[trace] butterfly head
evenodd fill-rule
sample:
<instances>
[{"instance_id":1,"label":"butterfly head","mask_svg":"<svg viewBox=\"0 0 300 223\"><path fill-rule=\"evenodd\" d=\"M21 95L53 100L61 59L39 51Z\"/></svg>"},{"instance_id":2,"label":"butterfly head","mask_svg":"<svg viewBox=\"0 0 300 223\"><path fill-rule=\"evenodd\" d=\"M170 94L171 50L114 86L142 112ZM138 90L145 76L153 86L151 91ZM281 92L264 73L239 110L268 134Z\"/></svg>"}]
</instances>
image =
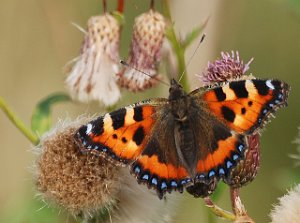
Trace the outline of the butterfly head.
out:
<instances>
[{"instance_id":1,"label":"butterfly head","mask_svg":"<svg viewBox=\"0 0 300 223\"><path fill-rule=\"evenodd\" d=\"M171 80L171 85L169 89L169 100L176 100L182 98L184 96L186 96L186 92L184 91L182 86L174 79Z\"/></svg>"}]
</instances>

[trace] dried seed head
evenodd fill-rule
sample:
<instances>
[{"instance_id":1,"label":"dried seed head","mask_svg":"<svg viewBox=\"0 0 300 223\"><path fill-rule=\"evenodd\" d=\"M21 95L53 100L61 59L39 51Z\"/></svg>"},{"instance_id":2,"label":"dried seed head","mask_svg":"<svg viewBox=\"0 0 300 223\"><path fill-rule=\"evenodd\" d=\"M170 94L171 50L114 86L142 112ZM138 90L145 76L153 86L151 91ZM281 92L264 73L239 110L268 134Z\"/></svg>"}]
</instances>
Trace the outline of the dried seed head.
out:
<instances>
[{"instance_id":1,"label":"dried seed head","mask_svg":"<svg viewBox=\"0 0 300 223\"><path fill-rule=\"evenodd\" d=\"M224 182L234 188L238 188L243 186L250 182L255 178L257 174L259 169L260 153L260 137L258 133L256 133L256 134L248 136L247 137L248 144L248 148L245 152L245 158L238 163L236 167L231 170L230 173L229 177Z\"/></svg>"},{"instance_id":2,"label":"dried seed head","mask_svg":"<svg viewBox=\"0 0 300 223\"><path fill-rule=\"evenodd\" d=\"M127 88L132 91L139 91L153 86L157 83L160 78L157 72L158 67L161 57L161 50L165 34L166 25L164 17L159 13L151 9L150 11L139 16L135 19L135 23L133 29L133 33L129 58L127 62L130 66L123 69L119 74L119 84L122 86ZM130 67L136 68L150 75L150 77Z\"/></svg>"},{"instance_id":3,"label":"dried seed head","mask_svg":"<svg viewBox=\"0 0 300 223\"><path fill-rule=\"evenodd\" d=\"M275 206L273 210L271 211L270 216L272 220L271 222L274 223L282 223L284 222L295 223L299 222L300 216L300 185L298 185L290 191L285 195L283 197L279 198L279 204Z\"/></svg>"},{"instance_id":4,"label":"dried seed head","mask_svg":"<svg viewBox=\"0 0 300 223\"><path fill-rule=\"evenodd\" d=\"M106 13L104 15L91 17L88 22L88 29L85 34L85 38L81 49L81 53L73 67L69 75L66 80L66 84L73 98L83 102L88 102L92 100L101 101L107 106L111 105L117 102L120 97L120 92L116 82L116 75L119 71L119 51L120 31L120 27L117 20L112 16Z\"/></svg>"},{"instance_id":5,"label":"dried seed head","mask_svg":"<svg viewBox=\"0 0 300 223\"><path fill-rule=\"evenodd\" d=\"M109 209L115 202L120 189L119 187L121 179L120 180L119 168L102 158L89 154L81 154L73 138L75 132L82 123L88 120L81 120L77 122L66 124L61 124L43 137L40 144L37 148L39 155L35 168L36 170L35 183L42 199L47 203L57 205L74 215L90 216L103 208Z\"/></svg>"},{"instance_id":6,"label":"dried seed head","mask_svg":"<svg viewBox=\"0 0 300 223\"><path fill-rule=\"evenodd\" d=\"M233 50L231 54L222 52L221 55L222 58L215 61L213 63L209 62L208 63L207 69L201 74L203 75L198 75L204 86L209 85L217 84L221 82L229 81L234 79L238 79L245 74L248 69L250 64L253 60L253 57L248 63L244 64L244 62L239 58L239 54L236 50L236 54Z\"/></svg>"}]
</instances>

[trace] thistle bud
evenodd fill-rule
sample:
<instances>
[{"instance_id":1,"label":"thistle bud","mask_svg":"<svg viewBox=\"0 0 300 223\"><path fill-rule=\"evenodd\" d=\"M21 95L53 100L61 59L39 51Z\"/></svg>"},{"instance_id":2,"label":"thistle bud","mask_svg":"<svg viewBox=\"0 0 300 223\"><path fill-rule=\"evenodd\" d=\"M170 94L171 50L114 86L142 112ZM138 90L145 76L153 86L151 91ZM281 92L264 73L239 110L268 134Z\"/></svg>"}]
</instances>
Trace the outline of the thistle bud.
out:
<instances>
[{"instance_id":1,"label":"thistle bud","mask_svg":"<svg viewBox=\"0 0 300 223\"><path fill-rule=\"evenodd\" d=\"M161 51L164 38L165 34L166 25L164 17L159 13L151 9L151 10L146 13L144 13L136 18L134 23L130 54L127 62L129 66L124 68L119 74L119 84L123 87L127 88L132 91L140 91L151 87L157 84L158 80L161 78L158 74L158 64L161 59ZM141 71L148 74L148 76L140 72Z\"/></svg>"},{"instance_id":2,"label":"thistle bud","mask_svg":"<svg viewBox=\"0 0 300 223\"><path fill-rule=\"evenodd\" d=\"M120 92L116 82L116 75L119 71L119 51L120 31L120 27L117 20L112 16L106 13L104 15L91 17L88 22L88 30L86 31L80 55L77 59L69 75L66 80L67 87L72 97L82 102L88 102L94 100L102 102L107 106L109 106L117 102L120 97Z\"/></svg>"},{"instance_id":3,"label":"thistle bud","mask_svg":"<svg viewBox=\"0 0 300 223\"><path fill-rule=\"evenodd\" d=\"M247 135L248 147L245 153L245 158L240 161L230 172L229 176L226 180L225 183L229 185L234 188L238 188L243 186L250 182L255 178L257 174L259 169L260 159L260 138L258 133L256 133L256 134L248 136Z\"/></svg>"}]
</instances>

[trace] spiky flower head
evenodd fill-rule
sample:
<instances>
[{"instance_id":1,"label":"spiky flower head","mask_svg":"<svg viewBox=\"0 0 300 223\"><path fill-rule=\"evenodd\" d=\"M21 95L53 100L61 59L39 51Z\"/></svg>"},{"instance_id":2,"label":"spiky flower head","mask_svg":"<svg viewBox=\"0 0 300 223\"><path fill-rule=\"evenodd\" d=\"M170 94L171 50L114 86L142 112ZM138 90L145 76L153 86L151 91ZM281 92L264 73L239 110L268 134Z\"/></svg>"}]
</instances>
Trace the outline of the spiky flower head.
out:
<instances>
[{"instance_id":1,"label":"spiky flower head","mask_svg":"<svg viewBox=\"0 0 300 223\"><path fill-rule=\"evenodd\" d=\"M274 207L270 214L272 221L272 223L281 223L285 222L292 223L298 223L300 218L300 185L298 185L290 191L285 195L283 197L279 198L279 204L275 206Z\"/></svg>"},{"instance_id":2,"label":"spiky flower head","mask_svg":"<svg viewBox=\"0 0 300 223\"><path fill-rule=\"evenodd\" d=\"M152 9L147 12L142 14L135 19L133 30L133 34L131 44L130 54L127 62L129 66L124 68L119 74L119 84L124 87L132 91L140 91L151 87L157 84L158 80L161 78L158 74L158 64L161 59L161 52L163 41L165 36L166 24L164 17L159 13ZM149 75L148 76L137 70L140 70Z\"/></svg>"},{"instance_id":3,"label":"spiky flower head","mask_svg":"<svg viewBox=\"0 0 300 223\"><path fill-rule=\"evenodd\" d=\"M55 205L65 210L74 215L92 216L95 213L104 209L110 210L115 203L118 192L121 179L119 171L119 168L102 158L89 154L82 154L74 140L74 135L79 126L88 121L83 119L76 122L70 123L65 122L60 124L42 138L40 144L36 149L39 155L35 167L35 183L40 196L46 203Z\"/></svg>"},{"instance_id":4,"label":"spiky flower head","mask_svg":"<svg viewBox=\"0 0 300 223\"><path fill-rule=\"evenodd\" d=\"M103 15L91 17L88 22L88 26L82 46L80 55L77 59L69 75L66 80L66 84L72 97L82 102L88 102L94 100L102 102L107 106L109 106L117 102L120 97L120 92L116 82L116 75L119 71L119 52L120 30L120 26L118 22L114 17L107 13Z\"/></svg>"},{"instance_id":5,"label":"spiky flower head","mask_svg":"<svg viewBox=\"0 0 300 223\"><path fill-rule=\"evenodd\" d=\"M221 52L221 59L219 59L213 62L208 62L208 65L206 69L199 77L203 84L204 86L209 85L218 84L218 83L232 80L237 79L244 75L249 68L250 63L253 61L253 57L248 63L244 64L243 60L240 60L238 51L234 52L232 50L231 54L227 52Z\"/></svg>"}]
</instances>

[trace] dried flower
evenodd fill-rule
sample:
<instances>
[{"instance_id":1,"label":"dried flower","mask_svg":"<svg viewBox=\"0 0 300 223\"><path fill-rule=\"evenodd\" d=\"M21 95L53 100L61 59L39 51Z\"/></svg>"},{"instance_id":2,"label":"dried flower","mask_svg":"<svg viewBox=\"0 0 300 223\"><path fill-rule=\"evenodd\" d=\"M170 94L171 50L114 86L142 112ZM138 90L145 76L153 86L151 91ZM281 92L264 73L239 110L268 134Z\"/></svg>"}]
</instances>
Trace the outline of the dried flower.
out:
<instances>
[{"instance_id":1,"label":"dried flower","mask_svg":"<svg viewBox=\"0 0 300 223\"><path fill-rule=\"evenodd\" d=\"M114 204L116 200L116 196L119 191L120 178L119 169L115 166L101 157L97 157L91 154L81 154L73 138L77 128L87 120L82 119L74 123L64 123L60 124L50 132L43 137L40 144L37 148L39 156L36 162L36 172L35 183L42 199L51 204L55 204L74 215L90 216L100 210L104 208L110 209Z\"/></svg>"},{"instance_id":2,"label":"dried flower","mask_svg":"<svg viewBox=\"0 0 300 223\"><path fill-rule=\"evenodd\" d=\"M151 192L143 186L138 184L127 168L116 167L115 165L103 158L90 154L82 154L78 146L74 141L74 135L79 126L90 121L84 118L72 123L66 122L58 124L57 127L42 137L40 144L36 149L38 156L35 167L35 184L39 192L39 196L45 203L57 206L76 216L80 215L86 218L101 218L101 222L132 223L170 222L174 214L173 210L177 202L172 202L178 197L175 195L169 195L170 202L162 202L158 199L156 194Z\"/></svg>"},{"instance_id":3,"label":"dried flower","mask_svg":"<svg viewBox=\"0 0 300 223\"><path fill-rule=\"evenodd\" d=\"M235 54L232 50L231 54L222 52L221 55L222 58L215 61L213 63L209 62L206 71L203 72L202 75L199 75L200 80L202 81L203 85L212 85L221 82L229 81L233 79L237 79L244 75L249 68L250 63L253 61L253 57L248 63L244 64L243 60L240 60L238 51L237 50Z\"/></svg>"},{"instance_id":4,"label":"dried flower","mask_svg":"<svg viewBox=\"0 0 300 223\"><path fill-rule=\"evenodd\" d=\"M132 38L130 54L129 58L127 62L130 66L123 69L119 74L119 84L122 86L127 88L132 91L138 91L146 89L151 87L155 85L161 77L157 74L158 64L161 58L161 50L165 34L166 25L164 17L159 13L151 9L151 10L139 16L135 19L135 23L133 29L133 34ZM149 76L142 73L138 70L140 70L148 74ZM133 69L131 67L139 69L137 70Z\"/></svg>"},{"instance_id":5,"label":"dried flower","mask_svg":"<svg viewBox=\"0 0 300 223\"><path fill-rule=\"evenodd\" d=\"M284 197L279 198L279 204L274 207L270 214L272 221L272 223L281 223L285 222L290 223L298 223L300 218L300 185L297 185L297 186L288 192L289 193L283 196Z\"/></svg>"},{"instance_id":6,"label":"dried flower","mask_svg":"<svg viewBox=\"0 0 300 223\"><path fill-rule=\"evenodd\" d=\"M92 100L102 101L107 107L117 102L120 97L120 92L116 82L116 75L119 71L118 62L119 64L119 51L120 27L117 20L106 12L104 15L91 17L88 22L88 29L85 34L85 38L81 49L81 53L73 67L69 75L66 80L66 84L73 98L83 102L88 102Z\"/></svg>"}]
</instances>

